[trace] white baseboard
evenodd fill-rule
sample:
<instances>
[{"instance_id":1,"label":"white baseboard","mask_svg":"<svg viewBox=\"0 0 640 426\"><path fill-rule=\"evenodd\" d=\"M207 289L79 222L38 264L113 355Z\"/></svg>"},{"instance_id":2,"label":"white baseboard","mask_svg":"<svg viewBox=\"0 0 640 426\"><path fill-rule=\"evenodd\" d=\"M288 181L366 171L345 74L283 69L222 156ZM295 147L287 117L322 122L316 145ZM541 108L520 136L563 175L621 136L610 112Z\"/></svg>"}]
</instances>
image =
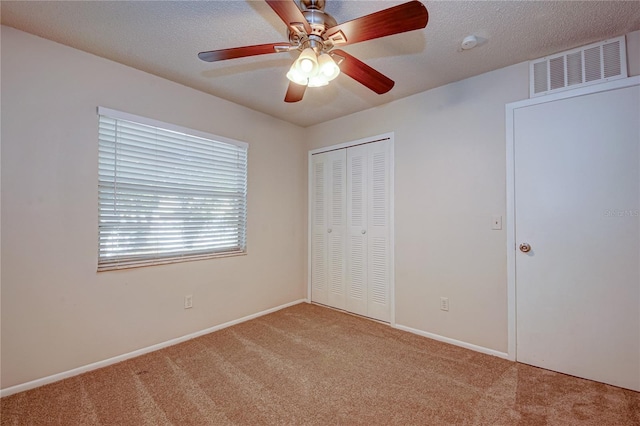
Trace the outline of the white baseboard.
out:
<instances>
[{"instance_id":1,"label":"white baseboard","mask_svg":"<svg viewBox=\"0 0 640 426\"><path fill-rule=\"evenodd\" d=\"M93 370L104 367L132 358L187 341L188 340L257 318L297 304L306 302L306 299L301 299L272 308L199 331L127 353L63 372L10 387L0 390L0 398L45 385L71 377Z\"/></svg>"},{"instance_id":2,"label":"white baseboard","mask_svg":"<svg viewBox=\"0 0 640 426\"><path fill-rule=\"evenodd\" d=\"M472 350L478 352L494 356L505 359L509 359L509 355L507 353L498 351L480 346L450 338L401 325L397 324L396 323L395 328L415 334L432 339L450 344Z\"/></svg>"}]
</instances>

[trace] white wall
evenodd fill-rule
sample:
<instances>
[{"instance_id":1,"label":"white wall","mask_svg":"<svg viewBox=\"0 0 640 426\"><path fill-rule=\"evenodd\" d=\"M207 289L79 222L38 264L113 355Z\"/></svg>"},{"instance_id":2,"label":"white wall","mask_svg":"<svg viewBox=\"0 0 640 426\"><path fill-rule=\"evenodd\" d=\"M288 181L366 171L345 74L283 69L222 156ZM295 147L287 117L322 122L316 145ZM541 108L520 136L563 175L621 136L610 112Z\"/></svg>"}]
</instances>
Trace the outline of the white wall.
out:
<instances>
[{"instance_id":1,"label":"white wall","mask_svg":"<svg viewBox=\"0 0 640 426\"><path fill-rule=\"evenodd\" d=\"M303 129L197 91L124 66L2 26L1 41L2 52L1 209L2 277L1 388L8 387L68 370L148 346L306 297L306 152L302 143ZM99 105L215 134L249 142L248 235L248 255L243 256L110 272L97 273L97 109ZM193 294L194 309L183 310L184 294Z\"/></svg>"}]
</instances>

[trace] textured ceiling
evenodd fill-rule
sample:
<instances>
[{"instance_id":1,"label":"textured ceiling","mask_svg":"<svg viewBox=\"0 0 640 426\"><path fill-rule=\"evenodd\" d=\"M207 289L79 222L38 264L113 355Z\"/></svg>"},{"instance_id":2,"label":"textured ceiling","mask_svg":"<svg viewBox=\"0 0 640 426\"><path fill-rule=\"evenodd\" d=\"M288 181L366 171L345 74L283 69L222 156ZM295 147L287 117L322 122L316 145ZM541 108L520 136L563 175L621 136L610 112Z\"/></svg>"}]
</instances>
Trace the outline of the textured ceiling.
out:
<instances>
[{"instance_id":1,"label":"textured ceiling","mask_svg":"<svg viewBox=\"0 0 640 426\"><path fill-rule=\"evenodd\" d=\"M237 1L1 1L1 23L6 25L113 60L271 115L301 126L307 126L366 109L452 82L492 70L640 29L640 2L606 1L423 1L429 12L429 23L425 29L346 46L344 50L393 79L397 84L389 93L379 96L343 74L325 87L308 89L302 101L294 104L283 103L288 81L285 74L296 55L292 52L206 63L197 58L197 52L256 44L286 41L286 27L264 1ZM345 1L327 0L326 11L340 23L402 3L397 1ZM467 51L460 50L461 40L472 33L481 40L475 49Z\"/></svg>"}]
</instances>

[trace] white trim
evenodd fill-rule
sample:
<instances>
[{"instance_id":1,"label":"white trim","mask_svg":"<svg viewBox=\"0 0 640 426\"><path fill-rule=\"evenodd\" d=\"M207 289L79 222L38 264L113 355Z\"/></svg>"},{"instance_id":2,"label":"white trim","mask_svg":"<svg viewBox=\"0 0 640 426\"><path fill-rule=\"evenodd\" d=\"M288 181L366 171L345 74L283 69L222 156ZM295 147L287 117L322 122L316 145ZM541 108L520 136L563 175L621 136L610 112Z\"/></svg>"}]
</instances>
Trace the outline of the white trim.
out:
<instances>
[{"instance_id":1,"label":"white trim","mask_svg":"<svg viewBox=\"0 0 640 426\"><path fill-rule=\"evenodd\" d=\"M390 293L390 320L389 324L393 327L396 327L395 316L395 144L394 133L389 133L388 135L390 143L390 180L389 184L390 192L390 203L389 207L390 211L389 226L389 245L390 249L389 253L390 257L389 261Z\"/></svg>"},{"instance_id":2,"label":"white trim","mask_svg":"<svg viewBox=\"0 0 640 426\"><path fill-rule=\"evenodd\" d=\"M304 298L253 314L205 329L163 342L130 352L56 374L13 386L0 390L0 397L3 397L42 386L100 368L104 367L152 352L190 340L222 329L266 315L300 303L308 302L305 298Z\"/></svg>"},{"instance_id":3,"label":"white trim","mask_svg":"<svg viewBox=\"0 0 640 426\"><path fill-rule=\"evenodd\" d=\"M411 333L442 342L465 348L473 351L490 355L505 359L510 359L507 353L502 352L487 348L469 343L427 332L402 325L396 325L394 328Z\"/></svg>"},{"instance_id":4,"label":"white trim","mask_svg":"<svg viewBox=\"0 0 640 426\"><path fill-rule=\"evenodd\" d=\"M512 361L516 361L516 323L515 262L515 203L514 192L515 188L514 139L514 134L513 111L509 112L509 106L514 104L507 104L506 133L506 217L505 225L506 235L507 271L507 340L507 347L508 359Z\"/></svg>"},{"instance_id":5,"label":"white trim","mask_svg":"<svg viewBox=\"0 0 640 426\"><path fill-rule=\"evenodd\" d=\"M551 94L506 104L507 112L511 109L513 110L524 107L580 96L601 92L619 89L640 84L640 75L628 78L605 82L589 86L577 88L570 90Z\"/></svg>"},{"instance_id":6,"label":"white trim","mask_svg":"<svg viewBox=\"0 0 640 426\"><path fill-rule=\"evenodd\" d=\"M385 139L390 139L392 142L394 139L394 132L390 132L379 135L368 137L353 141L338 144L324 147L316 149L309 151L309 160L311 160L311 155L320 153L349 147L374 142Z\"/></svg>"},{"instance_id":7,"label":"white trim","mask_svg":"<svg viewBox=\"0 0 640 426\"><path fill-rule=\"evenodd\" d=\"M175 132L182 133L206 139L214 140L214 141L226 143L248 149L249 144L248 143L208 133L153 119L98 106L97 109L97 114L109 117L133 122L150 126L156 127Z\"/></svg>"},{"instance_id":8,"label":"white trim","mask_svg":"<svg viewBox=\"0 0 640 426\"><path fill-rule=\"evenodd\" d=\"M507 104L505 105L506 119L506 214L507 275L508 351L508 359L515 361L517 357L516 306L516 271L515 210L515 166L514 147L515 139L514 116L517 109L595 93L620 89L632 86L640 85L640 76L627 78L574 89Z\"/></svg>"},{"instance_id":9,"label":"white trim","mask_svg":"<svg viewBox=\"0 0 640 426\"><path fill-rule=\"evenodd\" d=\"M313 207L312 198L313 190L312 186L313 180L313 159L310 151L308 157L308 191L307 195L308 203L308 217L307 221L308 235L307 240L308 244L307 255L308 253L307 266L307 299L310 303L312 299L312 288L311 284L312 280L312 269L311 271L312 263L312 229L313 225L312 218L312 211Z\"/></svg>"},{"instance_id":10,"label":"white trim","mask_svg":"<svg viewBox=\"0 0 640 426\"><path fill-rule=\"evenodd\" d=\"M390 268L389 272L390 276L390 319L389 324L395 328L395 212L395 206L394 202L395 196L395 136L394 132L389 132L380 135L368 137L357 140L324 147L308 151L308 241L308 252L307 277L308 281L307 290L307 300L311 302L312 289L311 286L311 271L312 255L311 251L312 227L312 208L311 195L313 190L312 185L313 176L312 175L313 155L321 153L389 139L390 143L390 222L389 226L390 236Z\"/></svg>"}]
</instances>

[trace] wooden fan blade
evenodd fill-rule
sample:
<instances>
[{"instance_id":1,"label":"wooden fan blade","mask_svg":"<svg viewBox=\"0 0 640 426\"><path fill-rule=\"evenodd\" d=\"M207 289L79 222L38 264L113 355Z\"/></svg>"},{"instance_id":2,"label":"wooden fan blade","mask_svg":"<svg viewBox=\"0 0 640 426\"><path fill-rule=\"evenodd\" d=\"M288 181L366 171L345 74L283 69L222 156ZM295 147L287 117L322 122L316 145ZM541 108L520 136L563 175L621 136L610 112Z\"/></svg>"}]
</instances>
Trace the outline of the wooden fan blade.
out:
<instances>
[{"instance_id":1,"label":"wooden fan blade","mask_svg":"<svg viewBox=\"0 0 640 426\"><path fill-rule=\"evenodd\" d=\"M381 73L354 57L341 50L333 50L331 54L344 59L338 64L342 72L375 92L378 94L383 94L391 90L395 83L390 79Z\"/></svg>"},{"instance_id":2,"label":"wooden fan blade","mask_svg":"<svg viewBox=\"0 0 640 426\"><path fill-rule=\"evenodd\" d=\"M307 85L301 85L291 82L290 81L287 92L285 96L285 102L291 103L300 101L303 97L306 90Z\"/></svg>"},{"instance_id":3,"label":"wooden fan blade","mask_svg":"<svg viewBox=\"0 0 640 426\"><path fill-rule=\"evenodd\" d=\"M265 44L233 48L202 52L198 53L198 57L203 61L212 62L243 57L259 55L272 53L276 53L275 47L283 45L287 43L271 43L269 44Z\"/></svg>"},{"instance_id":4,"label":"wooden fan blade","mask_svg":"<svg viewBox=\"0 0 640 426\"><path fill-rule=\"evenodd\" d=\"M420 1L410 1L410 2L402 4L334 26L326 31L324 38L339 40L342 38L346 39L345 43L340 42L340 45L352 44L368 40L419 29L426 27L428 20L428 13L426 8Z\"/></svg>"},{"instance_id":5,"label":"wooden fan blade","mask_svg":"<svg viewBox=\"0 0 640 426\"><path fill-rule=\"evenodd\" d=\"M276 12L280 18L288 27L294 24L302 24L306 30L307 34L311 34L312 30L310 25L305 18L302 12L293 0L265 0L268 5Z\"/></svg>"}]
</instances>

